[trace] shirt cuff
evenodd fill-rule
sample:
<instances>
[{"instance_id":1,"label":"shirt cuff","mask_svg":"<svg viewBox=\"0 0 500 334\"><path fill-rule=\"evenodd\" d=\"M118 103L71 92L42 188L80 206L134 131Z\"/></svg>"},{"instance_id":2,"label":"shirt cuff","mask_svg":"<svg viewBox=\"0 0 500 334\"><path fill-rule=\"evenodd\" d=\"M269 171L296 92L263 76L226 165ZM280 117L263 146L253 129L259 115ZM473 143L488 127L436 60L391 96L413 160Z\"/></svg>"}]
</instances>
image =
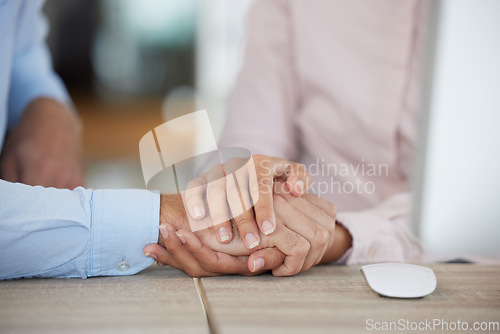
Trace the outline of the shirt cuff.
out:
<instances>
[{"instance_id":1,"label":"shirt cuff","mask_svg":"<svg viewBox=\"0 0 500 334\"><path fill-rule=\"evenodd\" d=\"M374 218L364 212L342 212L337 214L337 221L345 227L351 235L352 239L352 247L341 257L341 263L349 265L354 265L370 263L373 259L371 246L372 239L377 226L376 222L373 222Z\"/></svg>"},{"instance_id":2,"label":"shirt cuff","mask_svg":"<svg viewBox=\"0 0 500 334\"><path fill-rule=\"evenodd\" d=\"M88 266L88 276L103 276L126 275L134 274L150 266L155 260L143 255L143 248L148 244L158 242L159 226L160 195L146 190L94 190L92 195L91 220L91 229L90 262Z\"/></svg>"}]
</instances>

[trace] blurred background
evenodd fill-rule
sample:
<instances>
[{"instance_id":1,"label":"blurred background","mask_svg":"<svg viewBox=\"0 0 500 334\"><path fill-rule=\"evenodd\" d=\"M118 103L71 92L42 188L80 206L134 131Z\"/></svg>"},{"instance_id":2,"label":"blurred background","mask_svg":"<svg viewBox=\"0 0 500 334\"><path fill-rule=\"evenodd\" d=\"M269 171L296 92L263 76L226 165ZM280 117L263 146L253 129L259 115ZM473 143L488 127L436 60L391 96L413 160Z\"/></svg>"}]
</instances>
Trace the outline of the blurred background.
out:
<instances>
[{"instance_id":1,"label":"blurred background","mask_svg":"<svg viewBox=\"0 0 500 334\"><path fill-rule=\"evenodd\" d=\"M216 137L222 130L225 113L225 102L242 62L244 39L245 18L252 0L147 0L143 1L123 0L74 0L70 1L48 0L44 8L51 27L48 41L53 57L54 68L66 85L84 125L83 139L88 188L145 188L140 165L138 144L141 137L156 126L162 124L168 113L188 112L195 108L207 108Z\"/></svg>"},{"instance_id":2,"label":"blurred background","mask_svg":"<svg viewBox=\"0 0 500 334\"><path fill-rule=\"evenodd\" d=\"M67 86L83 122L83 138L88 188L145 188L139 160L138 144L143 135L173 116L206 108L217 138L224 124L226 100L241 65L245 40L245 19L253 0L74 0L70 1L48 0L44 9L51 24L48 42L53 54L54 67ZM415 183L417 187L414 226L428 247L439 252L498 252L500 231L498 198L500 191L498 147L500 133L497 129L500 101L496 90L499 70L498 23L498 0L452 0L432 3L442 4L439 24L430 24L431 35L436 37L436 44L429 48L429 54L436 54L432 80L425 82L426 89L435 86L424 114L421 130L424 148ZM471 221L474 226L474 238L471 237Z\"/></svg>"}]
</instances>

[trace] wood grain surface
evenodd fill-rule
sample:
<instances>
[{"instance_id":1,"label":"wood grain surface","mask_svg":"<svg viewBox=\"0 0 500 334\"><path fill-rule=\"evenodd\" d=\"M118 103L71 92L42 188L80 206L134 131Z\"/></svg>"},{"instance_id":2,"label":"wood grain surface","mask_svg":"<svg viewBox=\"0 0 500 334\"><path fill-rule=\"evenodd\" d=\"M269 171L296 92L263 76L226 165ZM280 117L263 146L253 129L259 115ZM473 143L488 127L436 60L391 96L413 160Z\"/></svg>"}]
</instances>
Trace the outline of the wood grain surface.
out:
<instances>
[{"instance_id":1,"label":"wood grain surface","mask_svg":"<svg viewBox=\"0 0 500 334\"><path fill-rule=\"evenodd\" d=\"M209 311L216 328L221 334L236 333L383 333L387 332L420 333L433 332L426 330L388 331L367 331L367 321L380 322L397 322L401 319L416 322L432 321L436 319L449 322L466 321L471 327L474 322L500 322L500 267L463 264L441 264L429 266L436 272L438 283L436 291L430 295L419 299L407 300L381 297L369 288L358 266L319 266L294 277L279 278L268 275L253 277L230 276L201 279L202 284L207 296ZM134 276L89 278L91 279L32 279L0 282L0 333L158 333L208 333L207 323L193 280L179 271L169 268L159 268L155 265ZM482 331L435 330L436 333L496 333L496 330Z\"/></svg>"},{"instance_id":2,"label":"wood grain surface","mask_svg":"<svg viewBox=\"0 0 500 334\"><path fill-rule=\"evenodd\" d=\"M384 331L367 330L367 321L371 319L378 322L389 321L396 322L400 319L418 322L439 319L450 322L469 321L471 327L474 321L500 321L500 267L460 264L443 264L430 266L436 273L438 284L437 288L431 295L418 299L409 300L381 297L369 288L358 266L319 266L297 276L286 278L279 278L268 275L248 278L232 276L202 279L214 319L221 333L344 333L379 333ZM440 330L435 333L461 333L456 330ZM409 330L399 332L418 333L426 333L430 331ZM493 333L496 331L486 331L483 333Z\"/></svg>"},{"instance_id":3,"label":"wood grain surface","mask_svg":"<svg viewBox=\"0 0 500 334\"><path fill-rule=\"evenodd\" d=\"M84 279L29 279L0 282L0 333L157 333L208 333L205 317L192 279L179 271L168 267L161 268L155 265L133 276L101 277Z\"/></svg>"}]
</instances>

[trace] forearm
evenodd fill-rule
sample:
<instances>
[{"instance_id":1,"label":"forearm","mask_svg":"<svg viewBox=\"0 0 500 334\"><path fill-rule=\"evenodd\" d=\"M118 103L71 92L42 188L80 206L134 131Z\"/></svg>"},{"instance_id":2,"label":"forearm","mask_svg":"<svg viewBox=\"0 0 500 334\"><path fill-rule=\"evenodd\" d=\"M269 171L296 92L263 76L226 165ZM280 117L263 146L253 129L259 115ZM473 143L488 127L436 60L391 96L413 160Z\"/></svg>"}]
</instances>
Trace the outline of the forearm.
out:
<instances>
[{"instance_id":1,"label":"forearm","mask_svg":"<svg viewBox=\"0 0 500 334\"><path fill-rule=\"evenodd\" d=\"M27 277L83 277L109 275L127 275L135 273L149 266L153 262L142 255L141 249L158 237L158 195L144 190L94 190L79 188L74 190L34 187L0 180L0 203L5 204L0 207L0 245L2 245L2 261L0 261L0 279Z\"/></svg>"},{"instance_id":2,"label":"forearm","mask_svg":"<svg viewBox=\"0 0 500 334\"><path fill-rule=\"evenodd\" d=\"M346 228L339 224L335 224L335 229L333 241L325 253L320 263L323 264L328 263L339 260L344 254L348 249L352 247L352 237Z\"/></svg>"}]
</instances>

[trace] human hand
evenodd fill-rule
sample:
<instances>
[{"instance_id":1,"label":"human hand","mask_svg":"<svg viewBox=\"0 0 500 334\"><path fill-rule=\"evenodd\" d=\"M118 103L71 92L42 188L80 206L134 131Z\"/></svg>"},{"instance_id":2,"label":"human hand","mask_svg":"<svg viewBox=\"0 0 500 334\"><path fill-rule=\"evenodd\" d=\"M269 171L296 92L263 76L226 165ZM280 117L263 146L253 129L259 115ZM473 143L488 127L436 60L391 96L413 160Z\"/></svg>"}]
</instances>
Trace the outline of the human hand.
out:
<instances>
[{"instance_id":1,"label":"human hand","mask_svg":"<svg viewBox=\"0 0 500 334\"><path fill-rule=\"evenodd\" d=\"M20 182L31 185L52 186L58 188L67 188L72 189L83 184L83 173L80 144L80 125L75 115L59 102L46 98L39 98L30 103L20 119L19 123L8 136L0 160L0 174L2 179L12 182Z\"/></svg>"},{"instance_id":2,"label":"human hand","mask_svg":"<svg viewBox=\"0 0 500 334\"><path fill-rule=\"evenodd\" d=\"M217 226L218 232L215 236L220 243L229 243L233 237L230 213L247 249L254 249L261 243L259 229L264 236L273 233L276 228L276 219L273 207L273 190L274 180L278 179L285 184L288 191L293 196L301 196L306 192L311 183L311 178L304 165L278 158L261 155L253 155L248 164L242 159L231 159L222 166L218 165L189 183L185 193L185 199L189 214L194 220L200 220L206 217L208 211L212 220ZM206 206L204 200L206 196Z\"/></svg>"},{"instance_id":3,"label":"human hand","mask_svg":"<svg viewBox=\"0 0 500 334\"><path fill-rule=\"evenodd\" d=\"M193 277L217 276L224 274L239 274L248 276L255 275L274 268L283 262L285 255L276 249L269 249L264 252L266 259L266 265L258 270L250 270L247 265L249 252L242 243L237 233L232 242L225 244L219 244L213 236L214 229L209 229L197 231L196 235L190 231L183 203L179 195L162 195L161 199L160 226L160 233L158 244L149 244L144 249L144 254L158 261L159 265L167 264L184 272ZM209 247L220 247L219 252ZM201 243L200 238L209 244Z\"/></svg>"},{"instance_id":4,"label":"human hand","mask_svg":"<svg viewBox=\"0 0 500 334\"><path fill-rule=\"evenodd\" d=\"M274 201L278 224L277 232L270 236L262 236L262 243L257 251L250 253L243 245L237 234L233 241L227 244L219 244L209 235L215 231L208 230L196 232L197 236L184 227L188 226L187 221L181 224L177 223L184 220L184 212L179 198L169 197L173 202L170 208L177 206L180 210L172 210L180 214L163 217L181 226L179 230L174 226L167 223L161 231L168 236L165 240L166 249L154 244L148 245L144 250L145 254L157 259L159 263L165 263L182 270L193 276L208 276L224 273L235 273L247 275L273 269L273 274L277 276L287 276L303 271L320 262L330 262L339 258L350 246L351 241L349 233L340 225L335 225L335 206L313 195L307 194L301 198L296 198L282 191L281 195L275 195ZM249 255L246 269L244 265L245 258L241 255ZM239 256L237 260L225 253ZM295 232L304 233L300 235ZM202 239L203 243L198 238Z\"/></svg>"}]
</instances>

